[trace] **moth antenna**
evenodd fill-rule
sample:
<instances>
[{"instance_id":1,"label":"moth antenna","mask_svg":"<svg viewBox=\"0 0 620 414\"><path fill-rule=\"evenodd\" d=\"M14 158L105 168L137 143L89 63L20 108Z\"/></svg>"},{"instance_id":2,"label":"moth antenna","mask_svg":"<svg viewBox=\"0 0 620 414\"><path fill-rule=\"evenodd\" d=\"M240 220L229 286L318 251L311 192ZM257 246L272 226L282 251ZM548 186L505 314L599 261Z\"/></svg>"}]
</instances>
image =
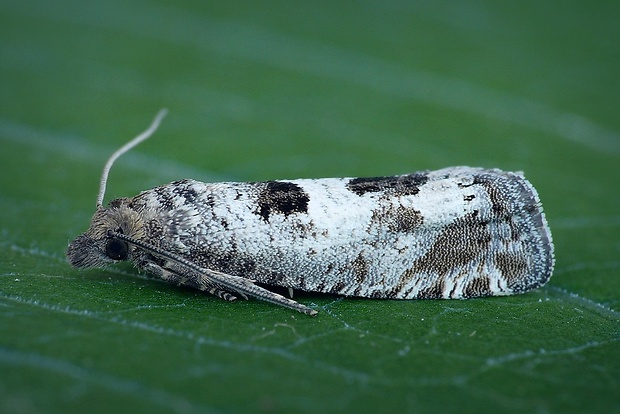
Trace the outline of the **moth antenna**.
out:
<instances>
[{"instance_id":1,"label":"moth antenna","mask_svg":"<svg viewBox=\"0 0 620 414\"><path fill-rule=\"evenodd\" d=\"M113 153L106 163L104 167L100 183L99 193L98 194L96 208L102 207L105 193L108 176L112 166L119 157L150 137L157 129L161 121L167 114L168 110L164 108L160 110L151 124L148 129L143 132L130 141Z\"/></svg>"}]
</instances>

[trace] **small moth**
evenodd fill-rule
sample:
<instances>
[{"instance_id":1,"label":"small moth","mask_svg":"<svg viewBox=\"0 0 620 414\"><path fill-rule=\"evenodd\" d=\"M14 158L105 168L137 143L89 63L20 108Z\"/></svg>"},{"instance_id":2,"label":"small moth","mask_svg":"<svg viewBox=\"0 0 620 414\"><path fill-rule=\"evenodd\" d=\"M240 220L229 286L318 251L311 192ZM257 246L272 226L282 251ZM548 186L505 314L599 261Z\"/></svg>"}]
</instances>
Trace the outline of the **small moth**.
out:
<instances>
[{"instance_id":1,"label":"small moth","mask_svg":"<svg viewBox=\"0 0 620 414\"><path fill-rule=\"evenodd\" d=\"M388 177L279 180L260 182L206 183L185 179L144 191L132 198L118 198L102 206L108 174L115 159L154 133L165 113L161 111L148 129L114 153L104 168L95 212L89 229L70 243L67 252L68 261L77 268L98 267L129 259L137 268L171 282L196 288L230 301L251 296L311 315L318 311L267 289L265 285L279 286L299 290L369 298L402 299L468 298L522 293L544 285L552 275L554 261L552 237L536 191L521 173L466 167L455 167Z\"/></svg>"}]
</instances>

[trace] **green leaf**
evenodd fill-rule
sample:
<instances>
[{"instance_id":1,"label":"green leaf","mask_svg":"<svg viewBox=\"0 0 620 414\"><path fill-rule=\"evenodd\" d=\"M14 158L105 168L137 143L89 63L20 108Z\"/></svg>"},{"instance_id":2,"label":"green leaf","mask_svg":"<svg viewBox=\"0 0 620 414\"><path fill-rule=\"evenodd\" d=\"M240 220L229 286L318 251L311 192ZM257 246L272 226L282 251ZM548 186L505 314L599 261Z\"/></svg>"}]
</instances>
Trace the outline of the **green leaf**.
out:
<instances>
[{"instance_id":1,"label":"green leaf","mask_svg":"<svg viewBox=\"0 0 620 414\"><path fill-rule=\"evenodd\" d=\"M35 2L0 2L0 281L0 412L337 412L620 412L620 170L619 9L615 2L506 2L260 2L238 5L234 2L74 1ZM554 235L557 257L556 273L547 286L525 295L462 301L381 301L296 292L296 300L322 310L315 319L257 300L232 303L140 275L128 265L81 272L69 266L63 254L69 240L87 228L94 207L100 171L109 154L145 128L161 106L171 111L154 138L120 159L111 173L106 199L125 196L180 178L250 181L279 178L388 175L462 164L524 171L538 189Z\"/></svg>"}]
</instances>

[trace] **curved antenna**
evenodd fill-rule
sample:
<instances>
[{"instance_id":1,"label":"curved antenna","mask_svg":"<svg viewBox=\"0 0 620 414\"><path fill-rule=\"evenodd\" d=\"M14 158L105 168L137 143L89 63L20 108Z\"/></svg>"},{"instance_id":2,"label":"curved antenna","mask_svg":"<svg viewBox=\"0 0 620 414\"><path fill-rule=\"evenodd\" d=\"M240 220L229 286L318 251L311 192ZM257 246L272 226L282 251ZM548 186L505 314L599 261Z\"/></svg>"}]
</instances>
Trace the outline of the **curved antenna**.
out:
<instances>
[{"instance_id":1,"label":"curved antenna","mask_svg":"<svg viewBox=\"0 0 620 414\"><path fill-rule=\"evenodd\" d=\"M97 208L102 207L103 200L105 193L108 176L111 168L115 161L122 155L137 145L150 137L157 129L161 121L167 113L167 109L161 109L158 113L148 129L143 132L127 143L111 155L104 167L100 183L99 193L97 199Z\"/></svg>"}]
</instances>

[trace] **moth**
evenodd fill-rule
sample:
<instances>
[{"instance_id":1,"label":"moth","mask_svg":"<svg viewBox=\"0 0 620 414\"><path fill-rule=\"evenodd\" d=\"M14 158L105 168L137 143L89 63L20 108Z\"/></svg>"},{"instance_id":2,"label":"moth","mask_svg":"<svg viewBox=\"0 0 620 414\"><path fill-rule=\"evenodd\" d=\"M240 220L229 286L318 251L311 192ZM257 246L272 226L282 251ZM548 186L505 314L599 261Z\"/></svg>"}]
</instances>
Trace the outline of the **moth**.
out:
<instances>
[{"instance_id":1,"label":"moth","mask_svg":"<svg viewBox=\"0 0 620 414\"><path fill-rule=\"evenodd\" d=\"M67 252L68 261L77 268L101 267L128 259L139 269L170 282L193 287L229 301L253 297L287 307L309 315L317 315L317 310L292 300L292 289L357 297L391 299L454 299L519 294L544 285L552 275L554 260L552 237L537 192L521 173L469 167L454 167L395 176L364 178L339 178L207 183L186 179L150 189L130 198L116 198L104 207L103 202L108 174L115 160L154 132L165 114L162 110L149 128L113 154L103 171L96 209L89 229L70 243ZM269 291L268 285L289 288L291 298Z\"/></svg>"}]
</instances>

